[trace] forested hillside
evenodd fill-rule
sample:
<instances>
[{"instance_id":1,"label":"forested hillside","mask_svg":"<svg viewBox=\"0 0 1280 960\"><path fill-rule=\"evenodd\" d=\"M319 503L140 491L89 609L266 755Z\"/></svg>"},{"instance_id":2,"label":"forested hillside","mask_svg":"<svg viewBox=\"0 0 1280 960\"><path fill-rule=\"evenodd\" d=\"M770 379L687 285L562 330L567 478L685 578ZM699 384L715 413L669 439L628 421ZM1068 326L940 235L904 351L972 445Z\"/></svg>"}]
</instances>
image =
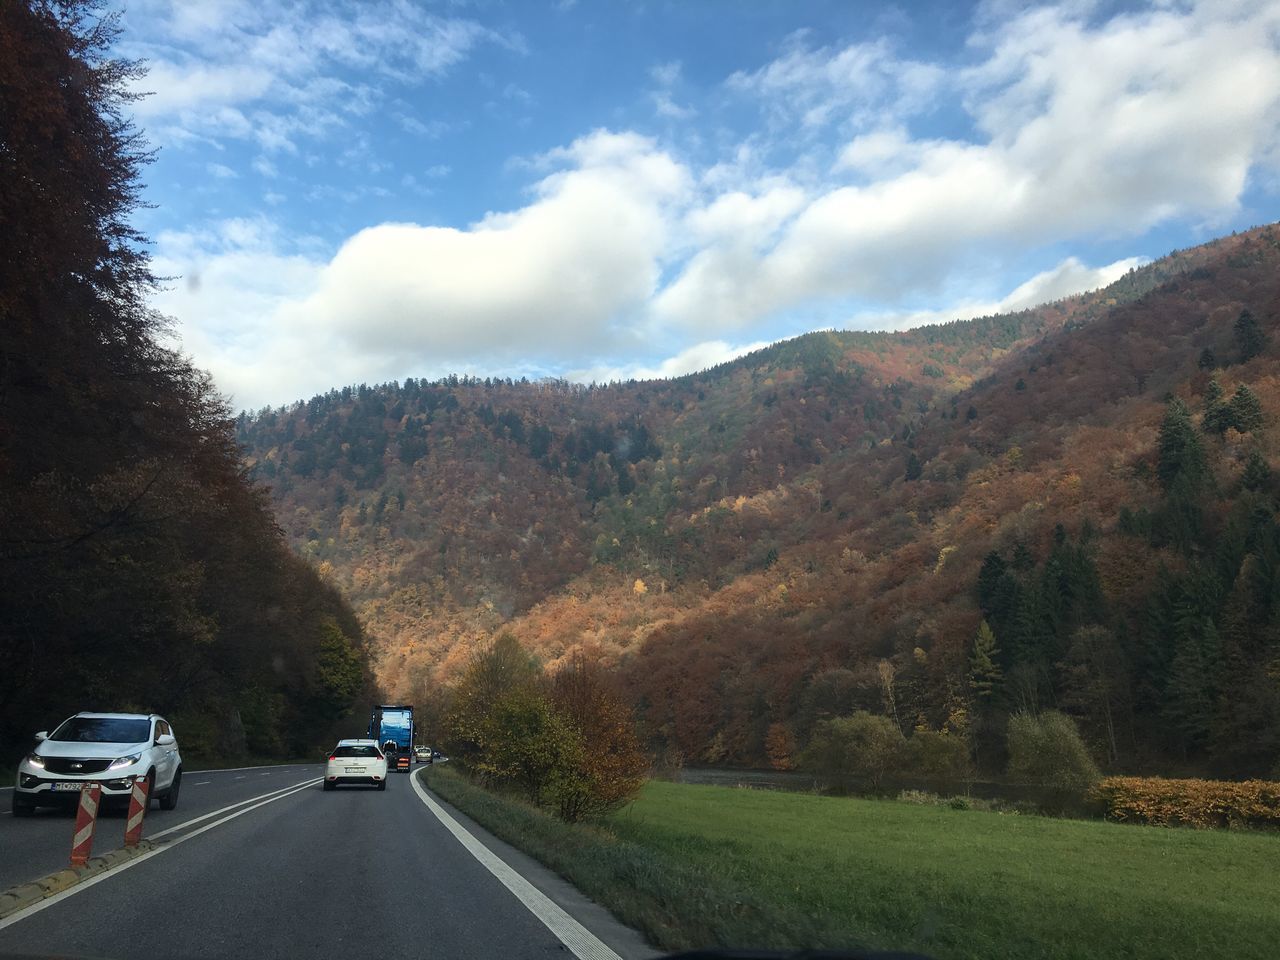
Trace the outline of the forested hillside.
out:
<instances>
[{"instance_id":1,"label":"forested hillside","mask_svg":"<svg viewBox=\"0 0 1280 960\"><path fill-rule=\"evenodd\" d=\"M1099 758L1116 768L1267 773L1280 759L1280 649L1274 480L1280 389L1276 377L1280 231L1269 226L1168 256L1101 290L1020 313L890 334L825 332L778 344L708 372L675 380L593 386L466 379L343 388L292 406L240 417L239 432L256 475L272 485L277 515L292 543L356 604L387 688L419 699L456 673L475 644L505 626L550 662L582 648L620 671L656 745L678 748L688 760L786 765L820 718L861 708L892 715L904 730L928 728L970 737L981 763L999 765L1005 716L1019 709L1055 706L1077 716Z\"/></svg>"},{"instance_id":2,"label":"forested hillside","mask_svg":"<svg viewBox=\"0 0 1280 960\"><path fill-rule=\"evenodd\" d=\"M131 226L148 149L121 116L127 83L140 68L107 56L116 21L95 19L83 4L0 4L0 261L0 751L7 758L30 747L32 734L79 710L158 710L171 717L187 760L218 756L294 756L327 740L356 704L376 696L365 658L363 632L346 601L285 544L264 491L246 475L226 405L204 374L167 346L166 321L145 305L155 285L142 237Z\"/></svg>"}]
</instances>

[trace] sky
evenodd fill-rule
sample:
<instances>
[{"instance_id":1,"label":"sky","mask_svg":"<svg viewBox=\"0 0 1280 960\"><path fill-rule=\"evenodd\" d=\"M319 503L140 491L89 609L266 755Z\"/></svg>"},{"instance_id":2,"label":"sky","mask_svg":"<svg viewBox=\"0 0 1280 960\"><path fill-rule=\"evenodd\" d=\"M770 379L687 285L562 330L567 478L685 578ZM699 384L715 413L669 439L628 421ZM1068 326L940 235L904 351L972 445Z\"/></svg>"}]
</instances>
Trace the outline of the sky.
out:
<instances>
[{"instance_id":1,"label":"sky","mask_svg":"<svg viewBox=\"0 0 1280 960\"><path fill-rule=\"evenodd\" d=\"M156 272L171 279L154 304L174 319L176 345L211 373L236 410L280 406L342 385L458 374L599 381L681 375L815 329L896 329L1019 308L1103 285L1161 254L1280 217L1280 0L1146 3L889 3L807 0L558 0L358 0L127 0L116 52L148 63L133 119L157 150L137 222L151 239Z\"/></svg>"}]
</instances>

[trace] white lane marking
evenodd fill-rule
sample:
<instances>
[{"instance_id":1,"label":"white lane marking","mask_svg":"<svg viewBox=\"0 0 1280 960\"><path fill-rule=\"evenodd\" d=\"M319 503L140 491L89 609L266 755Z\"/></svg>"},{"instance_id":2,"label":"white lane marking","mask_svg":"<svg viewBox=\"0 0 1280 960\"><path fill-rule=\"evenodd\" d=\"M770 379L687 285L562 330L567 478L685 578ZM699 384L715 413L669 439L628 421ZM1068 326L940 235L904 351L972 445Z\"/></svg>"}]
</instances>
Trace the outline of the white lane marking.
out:
<instances>
[{"instance_id":1,"label":"white lane marking","mask_svg":"<svg viewBox=\"0 0 1280 960\"><path fill-rule=\"evenodd\" d=\"M420 784L418 776L412 775L412 785L421 801L470 853L505 886L580 960L622 960L615 952L500 858L486 847L432 799Z\"/></svg>"},{"instance_id":2,"label":"white lane marking","mask_svg":"<svg viewBox=\"0 0 1280 960\"><path fill-rule=\"evenodd\" d=\"M0 787L0 792L14 790L15 788L11 786L7 787Z\"/></svg>"},{"instance_id":3,"label":"white lane marking","mask_svg":"<svg viewBox=\"0 0 1280 960\"><path fill-rule=\"evenodd\" d=\"M241 775L233 778L235 780L239 780L246 779L246 775Z\"/></svg>"},{"instance_id":4,"label":"white lane marking","mask_svg":"<svg viewBox=\"0 0 1280 960\"><path fill-rule=\"evenodd\" d=\"M280 793L252 806L238 811L140 855L133 859L124 862L110 870L89 878L70 888L36 903L25 909L0 920L0 930L29 917L63 900L156 856L174 848L192 838L267 804L302 791L322 782L320 778L305 783L286 792Z\"/></svg>"},{"instance_id":5,"label":"white lane marking","mask_svg":"<svg viewBox=\"0 0 1280 960\"><path fill-rule=\"evenodd\" d=\"M296 764L261 765L232 768L207 769L193 770L187 772L204 774L261 770L268 766L272 769L289 769L298 767L317 766L322 764L306 763L298 763Z\"/></svg>"},{"instance_id":6,"label":"white lane marking","mask_svg":"<svg viewBox=\"0 0 1280 960\"><path fill-rule=\"evenodd\" d=\"M197 785L206 785L210 783L212 781L201 781L195 782L191 784L192 786Z\"/></svg>"},{"instance_id":7,"label":"white lane marking","mask_svg":"<svg viewBox=\"0 0 1280 960\"><path fill-rule=\"evenodd\" d=\"M168 828L155 834L147 834L148 839L158 839L176 832L236 808L297 788L319 782L319 779L311 779L236 802Z\"/></svg>"},{"instance_id":8,"label":"white lane marking","mask_svg":"<svg viewBox=\"0 0 1280 960\"><path fill-rule=\"evenodd\" d=\"M269 772L259 773L260 776L268 776L273 775Z\"/></svg>"}]
</instances>

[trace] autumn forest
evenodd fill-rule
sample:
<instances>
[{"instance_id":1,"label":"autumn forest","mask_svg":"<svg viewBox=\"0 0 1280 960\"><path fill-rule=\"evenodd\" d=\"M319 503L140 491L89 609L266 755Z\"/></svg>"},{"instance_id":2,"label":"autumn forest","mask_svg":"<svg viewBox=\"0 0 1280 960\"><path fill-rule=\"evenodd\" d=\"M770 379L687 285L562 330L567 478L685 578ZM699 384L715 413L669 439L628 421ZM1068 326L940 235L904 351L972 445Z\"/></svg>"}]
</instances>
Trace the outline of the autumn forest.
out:
<instances>
[{"instance_id":1,"label":"autumn forest","mask_svg":"<svg viewBox=\"0 0 1280 960\"><path fill-rule=\"evenodd\" d=\"M1002 769L1009 716L1051 708L1073 717L1105 770L1266 777L1280 765L1280 529L1276 524L1280 414L1276 320L1280 304L1280 228L1264 227L1169 255L1100 290L1021 312L894 333L815 332L682 379L600 385L465 378L343 387L295 404L240 415L236 431L254 478L267 486L287 541L353 604L367 637L376 678L391 697L437 703L480 647L507 631L553 669L578 654L606 667L635 708L649 747L689 763L791 766L821 720L863 710L889 717L905 733L927 730L964 738L981 769Z\"/></svg>"}]
</instances>

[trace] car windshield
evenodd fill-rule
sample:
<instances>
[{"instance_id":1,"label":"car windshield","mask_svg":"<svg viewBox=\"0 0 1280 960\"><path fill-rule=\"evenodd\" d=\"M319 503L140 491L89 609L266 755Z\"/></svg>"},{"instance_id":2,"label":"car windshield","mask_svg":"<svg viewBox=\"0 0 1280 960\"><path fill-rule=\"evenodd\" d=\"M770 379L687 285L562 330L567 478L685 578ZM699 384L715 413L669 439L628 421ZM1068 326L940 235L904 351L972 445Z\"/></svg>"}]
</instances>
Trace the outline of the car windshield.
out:
<instances>
[{"instance_id":1,"label":"car windshield","mask_svg":"<svg viewBox=\"0 0 1280 960\"><path fill-rule=\"evenodd\" d=\"M90 717L72 717L59 726L48 739L61 742L104 743L140 743L149 739L150 721L146 719L103 718Z\"/></svg>"},{"instance_id":2,"label":"car windshield","mask_svg":"<svg viewBox=\"0 0 1280 960\"><path fill-rule=\"evenodd\" d=\"M353 757L374 758L379 758L381 755L377 748L372 746L363 746L346 745L338 746L334 751L333 756L347 758Z\"/></svg>"}]
</instances>

